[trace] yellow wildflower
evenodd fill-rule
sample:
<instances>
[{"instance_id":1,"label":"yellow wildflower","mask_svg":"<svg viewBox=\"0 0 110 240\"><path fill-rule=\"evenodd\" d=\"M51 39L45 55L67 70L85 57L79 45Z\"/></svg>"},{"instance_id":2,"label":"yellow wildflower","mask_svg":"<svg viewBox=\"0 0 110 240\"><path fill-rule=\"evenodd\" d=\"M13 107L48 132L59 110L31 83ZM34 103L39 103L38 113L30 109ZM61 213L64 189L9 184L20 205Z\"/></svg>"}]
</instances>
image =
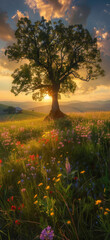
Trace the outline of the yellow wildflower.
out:
<instances>
[{"instance_id":1,"label":"yellow wildflower","mask_svg":"<svg viewBox=\"0 0 110 240\"><path fill-rule=\"evenodd\" d=\"M82 174L86 172L84 170L79 173Z\"/></svg>"},{"instance_id":2,"label":"yellow wildflower","mask_svg":"<svg viewBox=\"0 0 110 240\"><path fill-rule=\"evenodd\" d=\"M45 189L47 190L51 189L50 188L49 184Z\"/></svg>"},{"instance_id":3,"label":"yellow wildflower","mask_svg":"<svg viewBox=\"0 0 110 240\"><path fill-rule=\"evenodd\" d=\"M60 178L56 179L56 182L59 182L60 180Z\"/></svg>"},{"instance_id":4,"label":"yellow wildflower","mask_svg":"<svg viewBox=\"0 0 110 240\"><path fill-rule=\"evenodd\" d=\"M42 198L46 199L48 197L46 195Z\"/></svg>"},{"instance_id":5,"label":"yellow wildflower","mask_svg":"<svg viewBox=\"0 0 110 240\"><path fill-rule=\"evenodd\" d=\"M57 161L57 163L60 163L60 161Z\"/></svg>"},{"instance_id":6,"label":"yellow wildflower","mask_svg":"<svg viewBox=\"0 0 110 240\"><path fill-rule=\"evenodd\" d=\"M105 215L107 215L109 213L105 211L104 214Z\"/></svg>"},{"instance_id":7,"label":"yellow wildflower","mask_svg":"<svg viewBox=\"0 0 110 240\"><path fill-rule=\"evenodd\" d=\"M53 208L51 208L50 211L53 211Z\"/></svg>"},{"instance_id":8,"label":"yellow wildflower","mask_svg":"<svg viewBox=\"0 0 110 240\"><path fill-rule=\"evenodd\" d=\"M19 184L20 184L21 181L16 182Z\"/></svg>"},{"instance_id":9,"label":"yellow wildflower","mask_svg":"<svg viewBox=\"0 0 110 240\"><path fill-rule=\"evenodd\" d=\"M53 180L54 182L55 178L54 176L52 180Z\"/></svg>"},{"instance_id":10,"label":"yellow wildflower","mask_svg":"<svg viewBox=\"0 0 110 240\"><path fill-rule=\"evenodd\" d=\"M54 214L54 212L51 212L50 215L53 216Z\"/></svg>"},{"instance_id":11,"label":"yellow wildflower","mask_svg":"<svg viewBox=\"0 0 110 240\"><path fill-rule=\"evenodd\" d=\"M37 197L37 193L34 197L35 199Z\"/></svg>"},{"instance_id":12,"label":"yellow wildflower","mask_svg":"<svg viewBox=\"0 0 110 240\"><path fill-rule=\"evenodd\" d=\"M43 185L43 183L39 183L38 186L39 187Z\"/></svg>"},{"instance_id":13,"label":"yellow wildflower","mask_svg":"<svg viewBox=\"0 0 110 240\"><path fill-rule=\"evenodd\" d=\"M104 209L109 212L110 212L110 209L108 208Z\"/></svg>"},{"instance_id":14,"label":"yellow wildflower","mask_svg":"<svg viewBox=\"0 0 110 240\"><path fill-rule=\"evenodd\" d=\"M68 219L67 224L71 224L71 221L69 220Z\"/></svg>"},{"instance_id":15,"label":"yellow wildflower","mask_svg":"<svg viewBox=\"0 0 110 240\"><path fill-rule=\"evenodd\" d=\"M37 200L33 203L36 204L38 203L38 200Z\"/></svg>"},{"instance_id":16,"label":"yellow wildflower","mask_svg":"<svg viewBox=\"0 0 110 240\"><path fill-rule=\"evenodd\" d=\"M62 176L62 174L58 174L57 177L58 178Z\"/></svg>"},{"instance_id":17,"label":"yellow wildflower","mask_svg":"<svg viewBox=\"0 0 110 240\"><path fill-rule=\"evenodd\" d=\"M97 205L101 203L103 201L99 200L96 200L95 203L95 205Z\"/></svg>"}]
</instances>

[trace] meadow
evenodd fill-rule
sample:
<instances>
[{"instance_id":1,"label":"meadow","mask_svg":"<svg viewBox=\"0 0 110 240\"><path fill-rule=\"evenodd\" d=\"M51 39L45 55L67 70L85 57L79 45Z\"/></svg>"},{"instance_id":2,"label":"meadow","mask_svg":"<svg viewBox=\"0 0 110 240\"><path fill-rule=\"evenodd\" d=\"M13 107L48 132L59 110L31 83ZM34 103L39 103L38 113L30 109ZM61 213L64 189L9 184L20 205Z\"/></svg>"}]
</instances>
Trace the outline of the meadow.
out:
<instances>
[{"instance_id":1,"label":"meadow","mask_svg":"<svg viewBox=\"0 0 110 240\"><path fill-rule=\"evenodd\" d=\"M44 121L44 114L24 111L24 113L16 115L11 115L1 119L0 126L0 240L33 240L37 239L46 240L100 240L110 240L110 112L78 113L69 114L67 118L54 121Z\"/></svg>"}]
</instances>

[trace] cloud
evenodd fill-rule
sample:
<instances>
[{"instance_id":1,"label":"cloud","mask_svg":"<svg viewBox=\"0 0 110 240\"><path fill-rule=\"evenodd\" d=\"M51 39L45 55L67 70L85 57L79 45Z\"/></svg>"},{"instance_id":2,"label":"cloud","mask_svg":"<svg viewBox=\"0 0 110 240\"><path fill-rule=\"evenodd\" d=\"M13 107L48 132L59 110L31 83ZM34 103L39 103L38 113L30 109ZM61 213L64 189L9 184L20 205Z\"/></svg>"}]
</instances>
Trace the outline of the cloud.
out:
<instances>
[{"instance_id":1,"label":"cloud","mask_svg":"<svg viewBox=\"0 0 110 240\"><path fill-rule=\"evenodd\" d=\"M86 25L87 19L89 15L91 10L89 6L85 4L83 4L76 6L74 5L70 11L69 13L68 11L68 19L69 23L74 25L75 24L81 24Z\"/></svg>"},{"instance_id":2,"label":"cloud","mask_svg":"<svg viewBox=\"0 0 110 240\"><path fill-rule=\"evenodd\" d=\"M7 23L8 19L8 17L7 12L4 12L0 11L0 40L7 41L13 41L14 39L14 30L11 28L9 23Z\"/></svg>"},{"instance_id":3,"label":"cloud","mask_svg":"<svg viewBox=\"0 0 110 240\"><path fill-rule=\"evenodd\" d=\"M44 18L48 19L46 20L50 20L52 18L57 18L64 17L66 11L69 7L71 3L71 0L43 0L25 0L25 3L32 9L33 9L34 13L37 9L39 12L40 16L44 16Z\"/></svg>"},{"instance_id":4,"label":"cloud","mask_svg":"<svg viewBox=\"0 0 110 240\"><path fill-rule=\"evenodd\" d=\"M13 17L12 15L12 20L13 18L16 22L21 18L25 18L25 17L29 18L28 12L24 12L24 14L18 10L17 11L16 13Z\"/></svg>"},{"instance_id":5,"label":"cloud","mask_svg":"<svg viewBox=\"0 0 110 240\"><path fill-rule=\"evenodd\" d=\"M102 61L101 65L102 69L104 69L105 72L105 76L103 77L99 76L98 79L92 80L91 80L88 82L84 82L80 80L75 80L75 81L77 85L77 92L79 95L79 93L83 95L88 94L95 93L100 87L100 89L104 88L102 89L109 88L110 90L110 78L109 80L110 72L110 65L109 67L110 60L110 56L104 55L102 57Z\"/></svg>"},{"instance_id":6,"label":"cloud","mask_svg":"<svg viewBox=\"0 0 110 240\"><path fill-rule=\"evenodd\" d=\"M104 55L106 55L110 56L110 32L106 31L104 28L100 29L97 29L95 26L94 29L94 34L96 38L97 36L97 43L100 50Z\"/></svg>"},{"instance_id":7,"label":"cloud","mask_svg":"<svg viewBox=\"0 0 110 240\"><path fill-rule=\"evenodd\" d=\"M5 57L4 51L5 53L5 49L0 49L0 76L11 76L11 75L16 68L19 68L19 66L25 64L23 63L28 63L30 62L26 59L22 59L24 60L19 61L19 63L15 61L9 61L8 57L6 55Z\"/></svg>"},{"instance_id":8,"label":"cloud","mask_svg":"<svg viewBox=\"0 0 110 240\"><path fill-rule=\"evenodd\" d=\"M105 9L104 8L104 13L108 14L109 16L110 14L110 3L107 3Z\"/></svg>"},{"instance_id":9,"label":"cloud","mask_svg":"<svg viewBox=\"0 0 110 240\"><path fill-rule=\"evenodd\" d=\"M25 0L25 4L27 4L32 10L33 8L34 13L38 10L41 17L42 17L43 15L46 20L50 20L52 18L64 18L71 24L81 24L86 25L87 19L90 13L90 8L87 4L87 0L79 0L78 2L74 0Z\"/></svg>"}]
</instances>

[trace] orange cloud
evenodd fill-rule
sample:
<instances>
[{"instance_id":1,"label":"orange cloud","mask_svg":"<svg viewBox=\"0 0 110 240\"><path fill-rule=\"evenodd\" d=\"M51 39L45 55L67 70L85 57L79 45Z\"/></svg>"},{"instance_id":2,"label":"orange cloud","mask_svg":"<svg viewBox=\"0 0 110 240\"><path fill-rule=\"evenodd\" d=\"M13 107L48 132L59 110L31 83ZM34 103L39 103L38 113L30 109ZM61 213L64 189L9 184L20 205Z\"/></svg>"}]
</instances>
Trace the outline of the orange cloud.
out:
<instances>
[{"instance_id":1,"label":"orange cloud","mask_svg":"<svg viewBox=\"0 0 110 240\"><path fill-rule=\"evenodd\" d=\"M15 19L16 23L20 18L25 18L25 17L29 18L28 12L24 12L24 14L18 10L17 11L16 13L13 17L12 15L12 19Z\"/></svg>"},{"instance_id":2,"label":"orange cloud","mask_svg":"<svg viewBox=\"0 0 110 240\"><path fill-rule=\"evenodd\" d=\"M102 28L104 29L96 29L96 27L94 27L95 37L97 37L97 42L98 46L102 53L103 51L104 55L106 55L110 56L110 33L104 30L106 29Z\"/></svg>"},{"instance_id":3,"label":"orange cloud","mask_svg":"<svg viewBox=\"0 0 110 240\"><path fill-rule=\"evenodd\" d=\"M63 17L65 16L65 12L69 9L71 4L71 0L46 0L48 1L42 0L25 0L25 3L32 9L33 9L34 13L37 9L39 12L40 16L44 16L44 18L48 19L46 20L50 20L52 18L58 18Z\"/></svg>"},{"instance_id":4,"label":"orange cloud","mask_svg":"<svg viewBox=\"0 0 110 240\"><path fill-rule=\"evenodd\" d=\"M7 24L8 18L7 12L0 12L0 39L4 41L13 41L14 39L14 31L10 26L8 22Z\"/></svg>"}]
</instances>

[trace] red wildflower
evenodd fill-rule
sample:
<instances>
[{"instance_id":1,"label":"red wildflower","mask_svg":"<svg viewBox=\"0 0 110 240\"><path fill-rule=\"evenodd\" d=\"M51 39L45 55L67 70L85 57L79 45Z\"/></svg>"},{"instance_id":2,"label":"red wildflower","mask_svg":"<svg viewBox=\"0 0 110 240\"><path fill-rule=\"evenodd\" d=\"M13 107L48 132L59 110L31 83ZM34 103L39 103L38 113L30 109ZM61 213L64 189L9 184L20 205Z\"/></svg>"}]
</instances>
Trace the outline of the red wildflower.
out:
<instances>
[{"instance_id":1,"label":"red wildflower","mask_svg":"<svg viewBox=\"0 0 110 240\"><path fill-rule=\"evenodd\" d=\"M79 177L74 177L74 180L77 180L78 178Z\"/></svg>"},{"instance_id":2,"label":"red wildflower","mask_svg":"<svg viewBox=\"0 0 110 240\"><path fill-rule=\"evenodd\" d=\"M21 225L20 224L19 220L15 220L15 224L17 225Z\"/></svg>"},{"instance_id":3,"label":"red wildflower","mask_svg":"<svg viewBox=\"0 0 110 240\"><path fill-rule=\"evenodd\" d=\"M18 145L20 145L20 141L17 141L16 143L16 147Z\"/></svg>"},{"instance_id":4,"label":"red wildflower","mask_svg":"<svg viewBox=\"0 0 110 240\"><path fill-rule=\"evenodd\" d=\"M0 163L1 165L2 161L0 158Z\"/></svg>"},{"instance_id":5,"label":"red wildflower","mask_svg":"<svg viewBox=\"0 0 110 240\"><path fill-rule=\"evenodd\" d=\"M50 191L50 194L54 193L52 192L54 191Z\"/></svg>"},{"instance_id":6,"label":"red wildflower","mask_svg":"<svg viewBox=\"0 0 110 240\"><path fill-rule=\"evenodd\" d=\"M14 205L12 205L11 208L11 210L14 210L12 211L16 210L16 206Z\"/></svg>"},{"instance_id":7,"label":"red wildflower","mask_svg":"<svg viewBox=\"0 0 110 240\"><path fill-rule=\"evenodd\" d=\"M22 208L24 208L24 204L23 203L21 204Z\"/></svg>"},{"instance_id":8,"label":"red wildflower","mask_svg":"<svg viewBox=\"0 0 110 240\"><path fill-rule=\"evenodd\" d=\"M29 158L34 161L35 159L35 155L33 154L34 155L29 155Z\"/></svg>"},{"instance_id":9,"label":"red wildflower","mask_svg":"<svg viewBox=\"0 0 110 240\"><path fill-rule=\"evenodd\" d=\"M12 195L10 199L13 201L13 197L14 198Z\"/></svg>"}]
</instances>

